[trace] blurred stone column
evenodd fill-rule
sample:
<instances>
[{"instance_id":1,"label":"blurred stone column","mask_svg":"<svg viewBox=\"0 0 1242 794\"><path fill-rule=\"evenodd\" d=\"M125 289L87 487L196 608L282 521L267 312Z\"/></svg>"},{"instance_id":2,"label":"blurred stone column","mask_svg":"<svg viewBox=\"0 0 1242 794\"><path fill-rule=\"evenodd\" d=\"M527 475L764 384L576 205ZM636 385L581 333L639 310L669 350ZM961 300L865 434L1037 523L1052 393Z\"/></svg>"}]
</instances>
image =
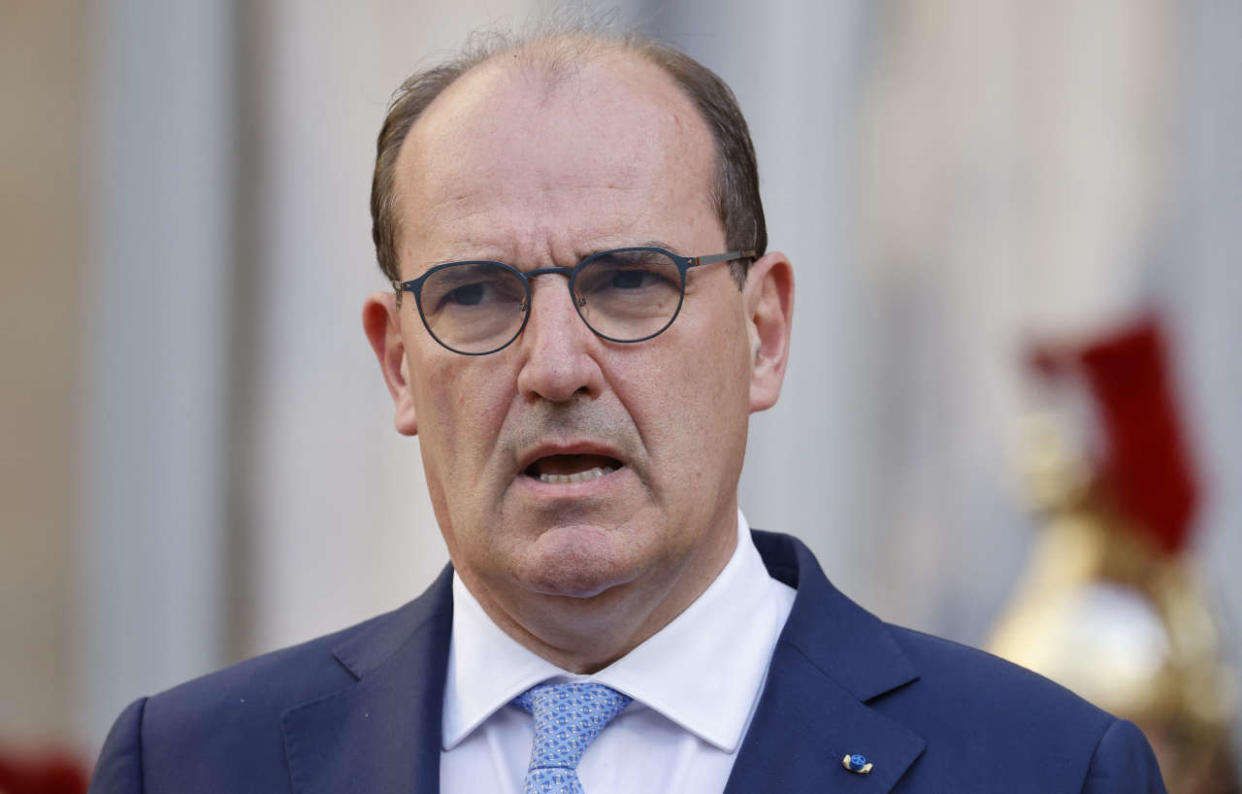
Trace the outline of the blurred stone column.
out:
<instances>
[{"instance_id":1,"label":"blurred stone column","mask_svg":"<svg viewBox=\"0 0 1242 794\"><path fill-rule=\"evenodd\" d=\"M954 0L939 3L887 2L877 13L871 71L859 131L864 154L860 177L869 283L878 307L874 353L885 363L874 387L884 405L878 417L888 500L880 527L896 587L886 597L887 613L966 641L980 641L1021 563L1030 530L1013 456L1025 401L1022 349L1033 334L1070 336L1107 327L1158 297L1151 274L1171 226L1169 153L1179 16L1170 0L1053 0L1049 2Z\"/></svg>"},{"instance_id":2,"label":"blurred stone column","mask_svg":"<svg viewBox=\"0 0 1242 794\"><path fill-rule=\"evenodd\" d=\"M1187 397L1195 418L1194 439L1204 478L1205 498L1197 550L1207 576L1215 605L1224 620L1233 669L1242 671L1242 578L1236 573L1242 554L1242 313L1242 149L1242 92L1237 88L1242 79L1242 5L1234 0L1198 0L1185 4L1188 23L1182 31L1183 90L1178 93L1177 106L1182 121L1176 154L1185 178L1175 187L1184 204L1179 216L1178 255L1164 276L1176 303L1182 340L1186 346ZM1235 726L1234 756L1242 765L1242 726ZM1235 695L1242 707L1242 685L1235 680Z\"/></svg>"},{"instance_id":3,"label":"blurred stone column","mask_svg":"<svg viewBox=\"0 0 1242 794\"><path fill-rule=\"evenodd\" d=\"M72 495L79 480L74 445L80 376L82 314L87 293L82 284L83 160L85 12L80 7L31 1L6 3L0 17L0 247L0 435L5 450L0 457L0 683L0 745L44 744L73 737L75 705L69 674L75 649L72 633L78 622L73 596Z\"/></svg>"},{"instance_id":4,"label":"blurred stone column","mask_svg":"<svg viewBox=\"0 0 1242 794\"><path fill-rule=\"evenodd\" d=\"M228 366L234 245L232 217L234 108L232 15L229 4L205 0L169 4L139 0L110 0L90 6L90 36L84 48L89 78L84 99L88 233L78 306L84 318L83 357L75 550L80 630L73 666L80 735L86 748L97 749L111 721L129 701L215 668L226 659L227 444Z\"/></svg>"}]
</instances>

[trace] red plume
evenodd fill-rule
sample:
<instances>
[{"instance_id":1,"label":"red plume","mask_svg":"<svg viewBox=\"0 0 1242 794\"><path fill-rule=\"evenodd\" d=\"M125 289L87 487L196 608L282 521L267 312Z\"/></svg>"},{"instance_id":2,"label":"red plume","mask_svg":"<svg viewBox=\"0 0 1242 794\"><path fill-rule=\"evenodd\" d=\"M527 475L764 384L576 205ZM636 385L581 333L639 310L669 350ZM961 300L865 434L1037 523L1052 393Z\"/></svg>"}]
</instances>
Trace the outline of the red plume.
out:
<instances>
[{"instance_id":1,"label":"red plume","mask_svg":"<svg viewBox=\"0 0 1242 794\"><path fill-rule=\"evenodd\" d=\"M1106 442L1101 476L1126 517L1141 531L1147 532L1160 548L1172 553L1185 547L1197 504L1197 489L1175 399L1166 346L1159 326L1154 319L1148 319L1088 346L1077 357L1099 410Z\"/></svg>"}]
</instances>

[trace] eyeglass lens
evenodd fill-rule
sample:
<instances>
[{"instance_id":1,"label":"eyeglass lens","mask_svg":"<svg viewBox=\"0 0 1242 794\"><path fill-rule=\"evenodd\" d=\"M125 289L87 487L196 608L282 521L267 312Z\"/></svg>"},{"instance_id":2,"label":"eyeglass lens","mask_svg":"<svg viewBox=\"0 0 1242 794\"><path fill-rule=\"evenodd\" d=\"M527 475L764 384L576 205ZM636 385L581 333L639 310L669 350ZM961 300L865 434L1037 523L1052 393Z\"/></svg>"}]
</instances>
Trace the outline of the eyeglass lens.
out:
<instances>
[{"instance_id":1,"label":"eyeglass lens","mask_svg":"<svg viewBox=\"0 0 1242 794\"><path fill-rule=\"evenodd\" d=\"M571 284L578 313L596 334L618 341L639 341L663 331L676 316L682 297L682 274L676 262L660 251L644 249L601 252L588 258L579 266ZM491 262L466 262L432 272L421 286L420 309L429 331L445 346L464 353L486 353L507 345L521 329L529 305L524 280L510 269Z\"/></svg>"}]
</instances>

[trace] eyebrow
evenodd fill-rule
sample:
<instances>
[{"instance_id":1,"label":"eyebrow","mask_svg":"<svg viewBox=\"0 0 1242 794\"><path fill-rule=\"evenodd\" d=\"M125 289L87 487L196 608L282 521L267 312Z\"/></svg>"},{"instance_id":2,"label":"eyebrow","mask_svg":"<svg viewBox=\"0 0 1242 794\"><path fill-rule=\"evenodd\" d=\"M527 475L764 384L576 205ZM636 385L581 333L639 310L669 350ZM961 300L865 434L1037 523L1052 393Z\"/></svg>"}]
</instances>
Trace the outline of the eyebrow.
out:
<instances>
[{"instance_id":1,"label":"eyebrow","mask_svg":"<svg viewBox=\"0 0 1242 794\"><path fill-rule=\"evenodd\" d=\"M660 248L676 254L679 253L676 248L669 243L657 240L649 240L617 246L610 246L606 248L602 248L592 253L597 253L601 251L612 250L620 248Z\"/></svg>"},{"instance_id":2,"label":"eyebrow","mask_svg":"<svg viewBox=\"0 0 1242 794\"><path fill-rule=\"evenodd\" d=\"M574 265L591 256L607 251L631 248L660 248L675 254L681 255L676 247L666 242L654 239L650 240L604 245L594 248L586 249L586 252L578 255ZM425 266L421 272L446 264L465 262L489 262L498 261L521 269L535 269L534 267L523 268L520 263L503 256L492 258L484 256L471 256L469 257L455 257L432 261Z\"/></svg>"}]
</instances>

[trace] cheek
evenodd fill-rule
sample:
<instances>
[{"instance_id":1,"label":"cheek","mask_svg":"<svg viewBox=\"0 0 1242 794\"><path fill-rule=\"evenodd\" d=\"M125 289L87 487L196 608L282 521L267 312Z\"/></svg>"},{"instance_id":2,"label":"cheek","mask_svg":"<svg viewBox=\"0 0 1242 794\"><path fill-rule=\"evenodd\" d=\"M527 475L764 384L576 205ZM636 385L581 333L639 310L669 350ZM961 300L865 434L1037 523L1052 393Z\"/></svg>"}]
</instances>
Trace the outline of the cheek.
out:
<instances>
[{"instance_id":1,"label":"cheek","mask_svg":"<svg viewBox=\"0 0 1242 794\"><path fill-rule=\"evenodd\" d=\"M444 356L432 355L412 365L415 408L419 423L419 434L428 470L452 478L452 482L477 483L482 469L491 454L513 393L509 380L499 374L489 372L472 361L446 360Z\"/></svg>"},{"instance_id":2,"label":"cheek","mask_svg":"<svg viewBox=\"0 0 1242 794\"><path fill-rule=\"evenodd\" d=\"M688 344L685 353L672 349L653 356L626 385L631 394L643 396L629 401L651 456L671 465L668 469L683 485L700 481L709 474L724 469L731 458L740 456L744 450L748 405L748 385L747 346L732 341L742 330L728 329L723 333L695 337L706 344ZM684 340L670 340L682 345Z\"/></svg>"}]
</instances>

